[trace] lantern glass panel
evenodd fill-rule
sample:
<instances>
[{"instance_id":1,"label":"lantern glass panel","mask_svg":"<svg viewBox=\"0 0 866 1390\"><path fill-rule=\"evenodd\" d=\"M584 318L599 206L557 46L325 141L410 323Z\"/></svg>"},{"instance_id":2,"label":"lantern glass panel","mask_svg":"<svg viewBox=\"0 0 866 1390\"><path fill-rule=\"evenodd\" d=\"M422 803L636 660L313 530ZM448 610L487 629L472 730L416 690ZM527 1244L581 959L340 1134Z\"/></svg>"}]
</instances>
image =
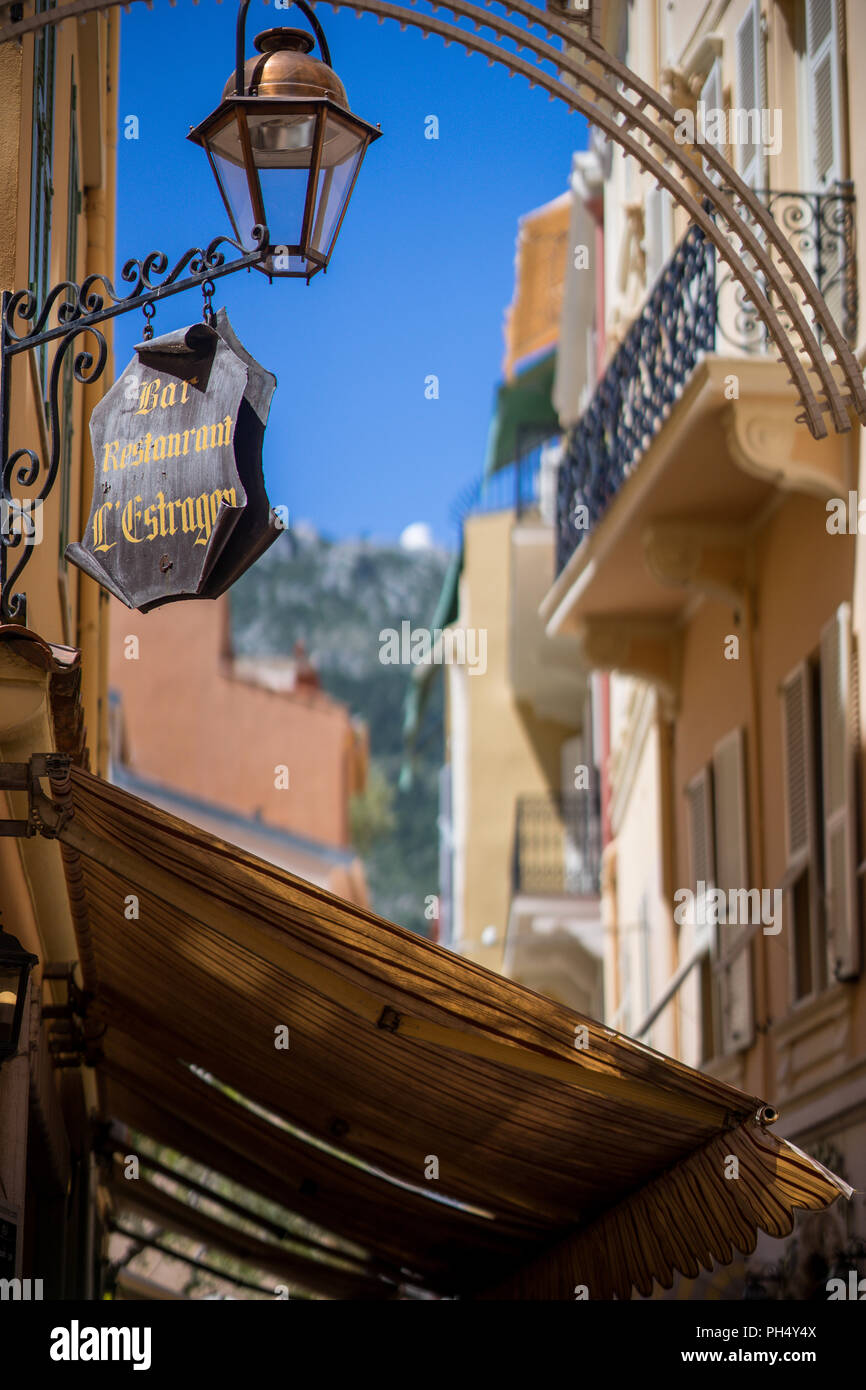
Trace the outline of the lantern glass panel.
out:
<instances>
[{"instance_id":1,"label":"lantern glass panel","mask_svg":"<svg viewBox=\"0 0 866 1390\"><path fill-rule=\"evenodd\" d=\"M240 136L236 120L233 114L220 129L207 136L207 145L212 158L221 190L239 242L247 249L253 249L254 244L251 233L258 220L252 203Z\"/></svg>"},{"instance_id":2,"label":"lantern glass panel","mask_svg":"<svg viewBox=\"0 0 866 1390\"><path fill-rule=\"evenodd\" d=\"M252 151L257 171L264 209L272 246L300 247L303 243L304 220L310 173L310 164L314 156L317 120L322 119L322 114L308 111L291 117L283 113L249 112L247 117ZM292 256L291 270L305 271L306 261Z\"/></svg>"},{"instance_id":3,"label":"lantern glass panel","mask_svg":"<svg viewBox=\"0 0 866 1390\"><path fill-rule=\"evenodd\" d=\"M367 143L367 135L354 129L332 112L327 113L321 167L319 173L315 214L310 237L310 247L327 257L336 231L345 208Z\"/></svg>"},{"instance_id":4,"label":"lantern glass panel","mask_svg":"<svg viewBox=\"0 0 866 1390\"><path fill-rule=\"evenodd\" d=\"M4 965L0 965L0 1051L11 1043L16 1006L21 985L21 968Z\"/></svg>"}]
</instances>

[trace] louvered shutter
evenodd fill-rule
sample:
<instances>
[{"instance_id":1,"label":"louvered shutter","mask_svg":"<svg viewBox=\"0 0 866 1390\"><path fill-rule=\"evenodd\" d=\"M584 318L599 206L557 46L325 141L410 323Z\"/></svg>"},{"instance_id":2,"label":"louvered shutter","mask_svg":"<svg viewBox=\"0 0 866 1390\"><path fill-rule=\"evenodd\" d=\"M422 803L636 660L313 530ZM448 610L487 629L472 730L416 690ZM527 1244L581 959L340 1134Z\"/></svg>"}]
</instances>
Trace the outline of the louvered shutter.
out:
<instances>
[{"instance_id":1,"label":"louvered shutter","mask_svg":"<svg viewBox=\"0 0 866 1390\"><path fill-rule=\"evenodd\" d=\"M716 59L713 63L708 75L701 90L700 97L705 115L704 126L706 123L706 113L717 109L724 110L724 98L722 82L722 67L720 59ZM720 175L703 160L704 173L716 182L720 182ZM724 153L724 141L713 139L706 141ZM707 139L703 127L700 132L702 138Z\"/></svg>"},{"instance_id":2,"label":"louvered shutter","mask_svg":"<svg viewBox=\"0 0 866 1390\"><path fill-rule=\"evenodd\" d=\"M783 714L783 754L784 758L786 859L788 867L814 856L817 840L815 820L815 777L813 733L814 729L811 677L807 662L799 664L782 684Z\"/></svg>"},{"instance_id":3,"label":"louvered shutter","mask_svg":"<svg viewBox=\"0 0 866 1390\"><path fill-rule=\"evenodd\" d=\"M819 877L819 831L817 811L816 733L812 670L808 662L801 662L782 683L782 714L785 836L788 894L783 910L790 922L794 922L793 897L794 885L804 872L808 872L809 908L809 932L813 979L818 965L814 944L818 939L823 911ZM796 970L796 952L793 941L788 937L792 997L799 998Z\"/></svg>"},{"instance_id":4,"label":"louvered shutter","mask_svg":"<svg viewBox=\"0 0 866 1390\"><path fill-rule=\"evenodd\" d=\"M743 730L737 729L716 746L713 759L713 775L716 884L723 891L749 887L747 808ZM750 1046L754 1036L754 1025L751 924L747 921L719 925L718 931L720 1026L722 1053L729 1053Z\"/></svg>"},{"instance_id":5,"label":"louvered shutter","mask_svg":"<svg viewBox=\"0 0 866 1390\"><path fill-rule=\"evenodd\" d=\"M715 885L716 875L714 845L712 780L711 767L703 768L689 784L686 791L689 813L691 872L691 886L699 902L706 890ZM701 936L707 928L696 925L694 947L698 948L701 944ZM703 883L704 889L698 888Z\"/></svg>"},{"instance_id":6,"label":"louvered shutter","mask_svg":"<svg viewBox=\"0 0 866 1390\"><path fill-rule=\"evenodd\" d=\"M712 768L708 765L694 777L686 788L689 829L690 871L690 887L696 894L696 911L689 923L691 930L681 947L685 954L701 951L710 952L712 940L708 927L701 924L705 917L702 900L705 892L698 893L698 885L714 886L715 880L712 781ZM706 1034L714 1031L715 1021L711 1000L705 1000L701 987L702 973L696 969L684 986L681 995L683 1037L687 1059L691 1065L698 1067L705 1059L705 1049L702 1044ZM715 1054L715 1040L706 1050Z\"/></svg>"},{"instance_id":7,"label":"louvered shutter","mask_svg":"<svg viewBox=\"0 0 866 1390\"><path fill-rule=\"evenodd\" d=\"M647 288L651 289L671 255L671 197L667 190L654 186L647 193L645 201L645 230L646 280Z\"/></svg>"},{"instance_id":8,"label":"louvered shutter","mask_svg":"<svg viewBox=\"0 0 866 1390\"><path fill-rule=\"evenodd\" d=\"M736 107L750 113L754 111L762 112L765 105L763 73L763 44L761 26L760 6L758 0L753 0L736 32L736 88L734 103ZM764 187L764 153L760 138L760 130L756 131L753 120L749 120L747 128L750 139L738 147L738 169L745 182L754 188ZM752 138L756 133L759 137L756 143Z\"/></svg>"},{"instance_id":9,"label":"louvered shutter","mask_svg":"<svg viewBox=\"0 0 866 1390\"><path fill-rule=\"evenodd\" d=\"M837 97L839 90L839 18L836 0L806 0L806 58L808 101L808 121L809 179L810 187L825 188L841 177L841 145L840 116Z\"/></svg>"},{"instance_id":10,"label":"louvered shutter","mask_svg":"<svg viewBox=\"0 0 866 1390\"><path fill-rule=\"evenodd\" d=\"M853 712L855 701L853 674L853 650L850 604L842 604L821 634L821 706L826 924L829 979L850 979L860 972L860 945L856 848L856 746Z\"/></svg>"}]
</instances>

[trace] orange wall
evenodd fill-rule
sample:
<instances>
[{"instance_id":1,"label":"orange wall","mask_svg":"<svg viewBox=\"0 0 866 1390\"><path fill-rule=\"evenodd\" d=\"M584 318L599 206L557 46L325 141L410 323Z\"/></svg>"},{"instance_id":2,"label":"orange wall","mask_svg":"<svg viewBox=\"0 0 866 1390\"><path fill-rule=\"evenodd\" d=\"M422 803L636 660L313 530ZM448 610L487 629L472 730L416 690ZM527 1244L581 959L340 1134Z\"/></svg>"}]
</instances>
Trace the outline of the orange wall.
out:
<instances>
[{"instance_id":1,"label":"orange wall","mask_svg":"<svg viewBox=\"0 0 866 1390\"><path fill-rule=\"evenodd\" d=\"M749 887L776 889L785 873L784 803L780 685L796 664L817 650L821 628L852 591L855 537L827 535L825 503L802 495L790 495L760 533L755 546L755 584L757 619L752 644L745 615L737 626L730 605L717 601L702 603L684 632L681 702L675 730L673 779L676 827L675 883L681 887L689 883L689 835L684 787L711 758L715 743L737 726L745 728L749 815ZM784 927L780 936L757 936L755 951L756 1020L783 1018L790 1010L789 960L790 938ZM772 1061L760 1036L748 1056L744 1085L759 1094L767 1092L767 1077ZM739 660L724 659L726 635L740 634ZM750 664L754 658L757 683L757 730L754 716Z\"/></svg>"},{"instance_id":2,"label":"orange wall","mask_svg":"<svg viewBox=\"0 0 866 1390\"><path fill-rule=\"evenodd\" d=\"M349 710L320 690L275 692L232 677L230 662L223 656L229 609L227 596L215 601L188 601L168 605L146 614L130 611L113 598L110 603L109 687L121 695L128 745L128 761L136 773L244 815L259 816L269 824L340 848L348 843L348 798L352 785L355 740ZM275 789L275 766L288 766L289 790ZM127 636L139 637L139 659L126 659Z\"/></svg>"}]
</instances>

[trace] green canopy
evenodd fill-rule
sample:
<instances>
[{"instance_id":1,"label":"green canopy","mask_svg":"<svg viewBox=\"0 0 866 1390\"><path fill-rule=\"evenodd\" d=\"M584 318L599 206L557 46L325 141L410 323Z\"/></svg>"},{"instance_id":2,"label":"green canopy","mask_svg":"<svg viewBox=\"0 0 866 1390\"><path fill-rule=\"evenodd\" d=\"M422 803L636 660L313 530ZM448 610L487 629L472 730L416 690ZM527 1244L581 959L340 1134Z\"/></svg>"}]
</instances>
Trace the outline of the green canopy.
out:
<instances>
[{"instance_id":1,"label":"green canopy","mask_svg":"<svg viewBox=\"0 0 866 1390\"><path fill-rule=\"evenodd\" d=\"M498 389L495 409L489 433L485 465L485 477L495 473L523 456L545 440L560 433L560 423L552 402L556 355L555 349L526 369L510 382L504 382Z\"/></svg>"}]
</instances>

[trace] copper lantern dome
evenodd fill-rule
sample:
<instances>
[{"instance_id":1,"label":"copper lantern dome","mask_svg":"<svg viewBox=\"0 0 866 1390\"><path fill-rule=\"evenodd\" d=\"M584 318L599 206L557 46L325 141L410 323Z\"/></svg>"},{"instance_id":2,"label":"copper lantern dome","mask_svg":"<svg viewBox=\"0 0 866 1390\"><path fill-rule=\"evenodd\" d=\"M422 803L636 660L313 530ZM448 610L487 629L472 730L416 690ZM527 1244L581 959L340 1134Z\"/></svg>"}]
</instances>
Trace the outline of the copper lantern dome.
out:
<instances>
[{"instance_id":1,"label":"copper lantern dome","mask_svg":"<svg viewBox=\"0 0 866 1390\"><path fill-rule=\"evenodd\" d=\"M253 40L259 55L244 62L243 30L247 6L243 4L239 15L236 71L226 84L221 103L188 137L206 151L237 240L247 250L255 249L266 227L267 236L260 268L269 275L309 278L328 264L366 149L382 132L350 113L344 86L330 65L330 55L320 26L306 4L299 5L314 27L322 57L312 56L313 38L303 30L284 28L267 29Z\"/></svg>"}]
</instances>

